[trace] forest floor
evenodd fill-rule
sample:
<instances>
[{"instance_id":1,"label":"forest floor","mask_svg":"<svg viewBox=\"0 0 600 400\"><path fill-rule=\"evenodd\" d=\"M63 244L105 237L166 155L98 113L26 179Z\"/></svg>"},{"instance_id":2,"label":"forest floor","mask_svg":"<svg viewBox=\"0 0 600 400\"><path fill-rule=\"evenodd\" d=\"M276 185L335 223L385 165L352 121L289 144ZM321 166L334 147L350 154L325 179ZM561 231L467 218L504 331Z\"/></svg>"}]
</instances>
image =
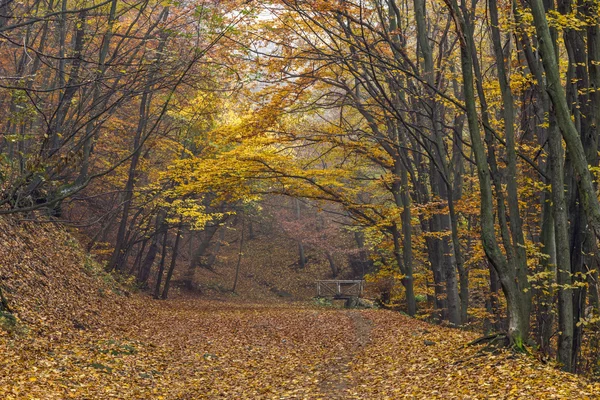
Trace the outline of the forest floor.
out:
<instances>
[{"instance_id":1,"label":"forest floor","mask_svg":"<svg viewBox=\"0 0 600 400\"><path fill-rule=\"evenodd\" d=\"M376 310L349 310L293 304L274 305L200 300L193 298L159 301L135 295L127 299L112 319L100 329L79 326L25 333L1 334L0 374L0 398L5 399L268 399L517 399L585 399L600 398L600 385L590 383L577 376L563 373L528 356L507 353L481 355L478 348L464 346L476 335L468 332L430 325L390 311Z\"/></svg>"},{"instance_id":2,"label":"forest floor","mask_svg":"<svg viewBox=\"0 0 600 400\"><path fill-rule=\"evenodd\" d=\"M0 219L0 285L13 313L0 313L0 399L158 400L233 399L566 399L600 399L600 384L593 384L578 376L564 373L527 355L480 353L481 348L465 346L478 334L429 324L392 311L343 309L317 306L308 301L288 301L275 297L268 300L263 295L249 303L245 296L221 295L221 301L183 294L173 289L174 299L163 301L153 300L145 293L135 293L86 253L76 239L62 228L47 224L22 223L11 219ZM285 282L278 282L276 287L287 289Z\"/></svg>"}]
</instances>

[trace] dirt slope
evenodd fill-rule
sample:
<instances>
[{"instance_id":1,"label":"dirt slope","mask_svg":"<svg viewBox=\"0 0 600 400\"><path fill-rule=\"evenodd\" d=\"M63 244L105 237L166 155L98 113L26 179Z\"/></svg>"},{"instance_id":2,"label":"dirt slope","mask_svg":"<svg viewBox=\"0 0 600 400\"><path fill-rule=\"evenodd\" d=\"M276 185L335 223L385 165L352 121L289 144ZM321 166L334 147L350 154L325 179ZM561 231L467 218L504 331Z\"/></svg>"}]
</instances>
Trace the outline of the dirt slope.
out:
<instances>
[{"instance_id":1,"label":"dirt slope","mask_svg":"<svg viewBox=\"0 0 600 400\"><path fill-rule=\"evenodd\" d=\"M0 284L12 310L19 320L22 327L40 334L50 333L60 328L92 329L97 330L105 326L113 314L121 314L125 304L120 300L128 294L110 275L104 273L101 266L85 253L76 239L65 230L50 223L19 222L15 219L3 218L0 222Z\"/></svg>"}]
</instances>

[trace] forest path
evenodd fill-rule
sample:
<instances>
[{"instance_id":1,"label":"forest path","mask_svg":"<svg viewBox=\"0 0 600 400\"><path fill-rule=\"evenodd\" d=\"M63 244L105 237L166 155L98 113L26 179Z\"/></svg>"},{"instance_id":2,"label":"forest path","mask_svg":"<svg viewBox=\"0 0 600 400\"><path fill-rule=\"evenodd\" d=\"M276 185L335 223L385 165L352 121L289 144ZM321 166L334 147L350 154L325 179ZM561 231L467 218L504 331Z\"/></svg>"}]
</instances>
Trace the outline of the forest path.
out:
<instances>
[{"instance_id":1,"label":"forest path","mask_svg":"<svg viewBox=\"0 0 600 400\"><path fill-rule=\"evenodd\" d=\"M347 330L347 334L352 338L351 346L338 354L333 362L322 365L326 372L321 381L319 387L322 395L329 399L345 399L352 396L352 384L348 377L351 375L351 363L361 349L369 344L371 340L370 334L372 326L372 321L368 319L358 310L344 311L351 323L351 328Z\"/></svg>"},{"instance_id":2,"label":"forest path","mask_svg":"<svg viewBox=\"0 0 600 400\"><path fill-rule=\"evenodd\" d=\"M371 320L363 315L363 311L307 306L303 304L215 304L199 306L190 301L183 310L180 302L169 304L170 311L156 310L163 315L144 319L142 331L154 329L153 337L159 331L174 333L161 343L171 346L182 346L181 338L186 337L185 344L180 348L182 364L168 373L183 376L192 369L202 376L201 381L207 383L206 398L344 399L353 398L352 361L370 342ZM191 349L200 354L209 362L198 365L197 360L184 361ZM198 398L198 391L187 385L181 398Z\"/></svg>"},{"instance_id":3,"label":"forest path","mask_svg":"<svg viewBox=\"0 0 600 400\"><path fill-rule=\"evenodd\" d=\"M515 356L509 353L479 356L476 348L464 346L475 334L428 324L391 311L323 308L299 304L247 304L188 299L157 301L135 295L103 329L54 330L51 334L29 335L27 340L0 335L0 345L5 350L0 357L0 366L11 373L0 376L0 399L155 399L159 400L238 399L509 399L517 398L554 399L599 399L600 388L576 376L562 373L527 356Z\"/></svg>"}]
</instances>

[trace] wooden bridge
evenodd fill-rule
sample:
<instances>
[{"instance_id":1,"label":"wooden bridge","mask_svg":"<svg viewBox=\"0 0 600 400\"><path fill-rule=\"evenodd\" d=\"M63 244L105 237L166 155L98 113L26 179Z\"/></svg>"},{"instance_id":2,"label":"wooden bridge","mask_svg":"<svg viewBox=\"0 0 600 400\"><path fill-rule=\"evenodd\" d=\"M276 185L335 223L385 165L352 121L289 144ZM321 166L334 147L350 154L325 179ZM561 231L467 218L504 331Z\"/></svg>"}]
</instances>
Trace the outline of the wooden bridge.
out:
<instances>
[{"instance_id":1,"label":"wooden bridge","mask_svg":"<svg viewBox=\"0 0 600 400\"><path fill-rule=\"evenodd\" d=\"M336 299L343 299L347 300L347 303L362 296L364 289L364 280L320 280L316 281L317 297L320 297Z\"/></svg>"}]
</instances>

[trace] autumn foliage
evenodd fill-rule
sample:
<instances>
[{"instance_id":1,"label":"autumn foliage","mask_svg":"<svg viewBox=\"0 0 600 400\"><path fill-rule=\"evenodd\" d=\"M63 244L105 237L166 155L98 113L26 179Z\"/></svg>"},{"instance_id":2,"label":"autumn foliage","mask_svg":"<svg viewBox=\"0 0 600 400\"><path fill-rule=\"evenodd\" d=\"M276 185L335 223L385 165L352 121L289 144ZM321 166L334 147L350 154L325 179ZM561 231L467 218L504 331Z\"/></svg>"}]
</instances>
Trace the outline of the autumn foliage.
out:
<instances>
[{"instance_id":1,"label":"autumn foliage","mask_svg":"<svg viewBox=\"0 0 600 400\"><path fill-rule=\"evenodd\" d=\"M572 376L564 386L542 385L540 375L557 382L564 376L521 355L513 357L494 347L492 356L461 347L475 337L596 380L600 375L600 293L599 274L600 26L597 0L489 0L471 3L461 0L270 1L26 0L0 2L0 211L2 227L0 297L3 339L12 346L7 361L20 379L9 388L13 396L41 396L41 387L50 387L55 397L120 396L127 398L248 396L331 397L337 388L349 397L464 396L475 391L501 397L593 396L593 387ZM316 279L365 279L370 302L391 312L333 311L308 307ZM398 383L395 374L408 374L421 385ZM388 358L380 350L388 345L397 350L398 358ZM214 299L238 300L220 309ZM457 374L443 373L456 365Z\"/></svg>"}]
</instances>

